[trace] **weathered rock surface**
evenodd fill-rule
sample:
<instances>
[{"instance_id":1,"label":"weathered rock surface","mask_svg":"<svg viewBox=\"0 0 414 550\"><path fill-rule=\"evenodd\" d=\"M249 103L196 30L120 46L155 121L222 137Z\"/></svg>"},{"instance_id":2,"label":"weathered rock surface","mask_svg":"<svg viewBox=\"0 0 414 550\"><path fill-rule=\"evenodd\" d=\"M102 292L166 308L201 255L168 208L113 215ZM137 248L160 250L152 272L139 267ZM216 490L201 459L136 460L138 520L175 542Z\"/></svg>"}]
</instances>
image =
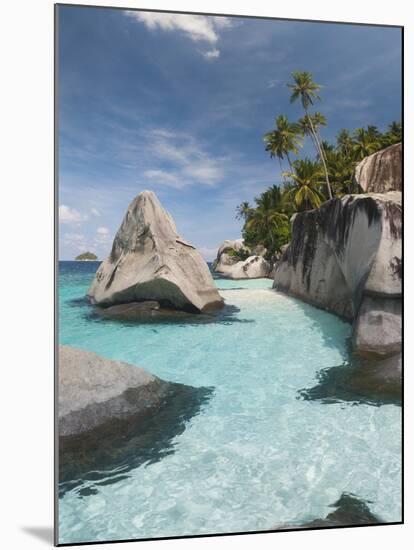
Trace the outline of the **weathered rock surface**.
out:
<instances>
[{"instance_id":1,"label":"weathered rock surface","mask_svg":"<svg viewBox=\"0 0 414 550\"><path fill-rule=\"evenodd\" d=\"M245 251L248 255L251 251L250 248L245 245L243 239L238 239L236 240L225 240L220 246L218 250L216 259L213 263L213 268L216 272L226 274L231 271L232 267L240 261L237 257L231 253Z\"/></svg>"},{"instance_id":2,"label":"weathered rock surface","mask_svg":"<svg viewBox=\"0 0 414 550\"><path fill-rule=\"evenodd\" d=\"M266 248L260 245L257 246L252 250L244 244L243 239L233 241L229 240L224 241L218 250L217 257L213 265L213 269L217 272L222 274L227 277L233 279L263 278L268 276L271 270L271 264L267 261L263 257L266 252ZM240 260L237 256L232 255L232 251L241 252L243 251L247 254L252 254L244 260Z\"/></svg>"},{"instance_id":3,"label":"weathered rock surface","mask_svg":"<svg viewBox=\"0 0 414 550\"><path fill-rule=\"evenodd\" d=\"M271 264L265 260L262 256L250 256L244 261L240 261L235 264L230 271L226 274L229 278L234 279L266 278L269 274L271 270Z\"/></svg>"},{"instance_id":4,"label":"weathered rock surface","mask_svg":"<svg viewBox=\"0 0 414 550\"><path fill-rule=\"evenodd\" d=\"M59 436L77 435L89 431L115 419L125 419L131 416L145 416L158 410L162 404L169 391L169 383L163 381L142 369L123 362L106 359L94 353L62 345L59 349L59 388L58 392L59 412Z\"/></svg>"},{"instance_id":5,"label":"weathered rock surface","mask_svg":"<svg viewBox=\"0 0 414 550\"><path fill-rule=\"evenodd\" d=\"M402 191L402 144L398 143L371 155L363 159L356 167L354 176L355 180L366 193L385 193L393 190L398 191Z\"/></svg>"},{"instance_id":6,"label":"weathered rock surface","mask_svg":"<svg viewBox=\"0 0 414 550\"><path fill-rule=\"evenodd\" d=\"M206 263L195 248L178 235L173 219L162 207L155 194L149 191L143 191L132 201L114 240L110 256L102 263L88 292L88 296L93 304L105 306L124 303L156 300L164 307L187 311L194 313L222 307L223 301L218 292Z\"/></svg>"},{"instance_id":7,"label":"weathered rock surface","mask_svg":"<svg viewBox=\"0 0 414 550\"><path fill-rule=\"evenodd\" d=\"M285 292L354 321L354 345L357 352L385 355L399 351L401 344L401 243L402 223L401 192L390 192L383 194L350 195L324 203L319 209L298 214L293 222L291 243L276 266L274 288Z\"/></svg>"},{"instance_id":8,"label":"weathered rock surface","mask_svg":"<svg viewBox=\"0 0 414 550\"><path fill-rule=\"evenodd\" d=\"M185 430L187 423L211 397L214 388L196 387L163 381L140 368L121 362L106 359L95 354L66 346L61 346L59 352L59 492L62 497L66 491L75 489L79 496L95 495L102 484L115 483L124 478L127 472L149 462L154 463L173 453L175 438ZM84 480L88 480L87 487L82 487Z\"/></svg>"}]
</instances>

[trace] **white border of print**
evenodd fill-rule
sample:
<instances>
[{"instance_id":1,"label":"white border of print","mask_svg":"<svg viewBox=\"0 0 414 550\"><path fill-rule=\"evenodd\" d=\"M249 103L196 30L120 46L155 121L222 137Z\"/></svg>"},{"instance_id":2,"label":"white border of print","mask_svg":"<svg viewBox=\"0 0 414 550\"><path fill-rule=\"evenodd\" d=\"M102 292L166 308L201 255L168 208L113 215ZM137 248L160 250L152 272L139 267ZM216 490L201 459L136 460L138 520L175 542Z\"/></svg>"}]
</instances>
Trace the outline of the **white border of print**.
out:
<instances>
[{"instance_id":1,"label":"white border of print","mask_svg":"<svg viewBox=\"0 0 414 550\"><path fill-rule=\"evenodd\" d=\"M2 145L0 234L2 239L1 299L2 341L2 412L2 521L1 544L3 548L23 550L50 547L52 542L53 501L53 0L9 0L2 4L0 23L0 49L2 61L1 112ZM405 525L320 531L130 543L128 549L235 549L245 548L272 549L282 547L325 550L374 547L379 550L397 546L401 550L409 547L409 538L414 541L413 512L413 437L409 419L413 417L413 389L412 348L409 335L414 332L409 316L413 303L413 286L406 285L405 293L406 329L405 355L406 359L405 385L408 389L405 404L405 482L406 488ZM405 25L405 86L413 92L414 18L408 1L394 0L392 4L383 0L328 2L321 0L276 3L265 1L196 0L94 1L83 0L83 4L250 15ZM412 156L406 155L405 244L414 242L413 228L414 178ZM405 108L405 152L414 150L414 103L407 101ZM406 253L405 281L410 281L413 265L413 254ZM114 544L110 547L126 550L125 544Z\"/></svg>"}]
</instances>

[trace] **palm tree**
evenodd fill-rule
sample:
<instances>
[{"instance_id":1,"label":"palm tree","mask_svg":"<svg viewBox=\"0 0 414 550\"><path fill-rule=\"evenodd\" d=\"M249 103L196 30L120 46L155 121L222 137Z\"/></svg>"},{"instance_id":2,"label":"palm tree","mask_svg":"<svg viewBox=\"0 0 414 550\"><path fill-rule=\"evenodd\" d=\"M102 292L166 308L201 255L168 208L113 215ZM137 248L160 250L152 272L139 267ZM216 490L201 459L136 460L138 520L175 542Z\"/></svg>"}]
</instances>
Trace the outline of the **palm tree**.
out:
<instances>
[{"instance_id":1,"label":"palm tree","mask_svg":"<svg viewBox=\"0 0 414 550\"><path fill-rule=\"evenodd\" d=\"M236 207L236 219L243 220L241 219L247 220L252 210L250 205L249 202L245 201Z\"/></svg>"},{"instance_id":2,"label":"palm tree","mask_svg":"<svg viewBox=\"0 0 414 550\"><path fill-rule=\"evenodd\" d=\"M371 130L367 130L363 128L358 128L354 133L354 137L352 150L355 160L361 160L366 157L374 153L380 149L381 145L379 139L374 132L371 126Z\"/></svg>"},{"instance_id":3,"label":"palm tree","mask_svg":"<svg viewBox=\"0 0 414 550\"><path fill-rule=\"evenodd\" d=\"M262 237L265 244L270 243L271 248L274 248L275 236L276 232L282 224L286 223L288 219L287 215L275 209L273 205L271 193L264 192L260 197L256 199L257 207L252 212L250 217L246 222L245 226L247 230L252 230Z\"/></svg>"},{"instance_id":4,"label":"palm tree","mask_svg":"<svg viewBox=\"0 0 414 550\"><path fill-rule=\"evenodd\" d=\"M381 141L382 147L386 147L397 143L402 142L402 126L401 122L394 121L388 126L388 130L381 137Z\"/></svg>"},{"instance_id":5,"label":"palm tree","mask_svg":"<svg viewBox=\"0 0 414 550\"><path fill-rule=\"evenodd\" d=\"M337 150L326 150L326 159L331 185L334 187L336 196L341 196L345 194L349 194L356 191L353 177L354 167L355 163L348 157Z\"/></svg>"},{"instance_id":6,"label":"palm tree","mask_svg":"<svg viewBox=\"0 0 414 550\"><path fill-rule=\"evenodd\" d=\"M294 161L293 165L294 171L286 174L292 183L292 187L286 191L287 196L292 199L298 210L303 208L306 210L319 207L322 203L323 199L323 195L320 191L321 180L323 173L319 164L308 159Z\"/></svg>"},{"instance_id":7,"label":"palm tree","mask_svg":"<svg viewBox=\"0 0 414 550\"><path fill-rule=\"evenodd\" d=\"M343 128L338 134L336 138L337 144L337 150L343 155L348 158L351 156L353 144L352 138L349 131Z\"/></svg>"},{"instance_id":8,"label":"palm tree","mask_svg":"<svg viewBox=\"0 0 414 550\"><path fill-rule=\"evenodd\" d=\"M317 93L320 89L320 85L314 82L311 73L307 72L296 72L291 73L294 81L293 84L288 83L288 87L293 91L289 102L293 103L300 98L314 138L314 142L316 146L317 152L323 164L328 192L329 198L332 199L332 193L323 150L314 127L312 119L309 115L308 109L313 104L315 100L321 100Z\"/></svg>"},{"instance_id":9,"label":"palm tree","mask_svg":"<svg viewBox=\"0 0 414 550\"><path fill-rule=\"evenodd\" d=\"M286 156L290 167L292 166L290 157L290 153L298 154L299 149L302 145L300 137L300 129L297 124L289 122L286 116L280 115L275 119L276 129L264 135L264 140L266 144L266 151L269 151L271 158L278 157L281 171L283 171L282 165L282 161Z\"/></svg>"},{"instance_id":10,"label":"palm tree","mask_svg":"<svg viewBox=\"0 0 414 550\"><path fill-rule=\"evenodd\" d=\"M283 194L280 187L276 185L273 185L264 192L258 200L259 203L263 196L264 195L268 195L271 203L272 208L276 209L280 209L283 199Z\"/></svg>"}]
</instances>

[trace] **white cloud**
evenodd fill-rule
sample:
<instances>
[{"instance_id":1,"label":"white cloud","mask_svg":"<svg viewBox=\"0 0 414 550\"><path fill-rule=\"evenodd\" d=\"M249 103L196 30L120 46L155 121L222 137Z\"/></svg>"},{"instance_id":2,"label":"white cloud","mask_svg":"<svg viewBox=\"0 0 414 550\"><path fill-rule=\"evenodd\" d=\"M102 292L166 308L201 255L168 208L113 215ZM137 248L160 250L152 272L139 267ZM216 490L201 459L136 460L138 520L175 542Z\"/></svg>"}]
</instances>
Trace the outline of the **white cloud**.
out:
<instances>
[{"instance_id":1,"label":"white cloud","mask_svg":"<svg viewBox=\"0 0 414 550\"><path fill-rule=\"evenodd\" d=\"M231 26L231 20L226 17L205 16L199 15L162 13L131 11L126 11L126 15L131 18L144 23L150 30L160 29L166 31L180 31L187 35L192 41L205 41L213 44L217 42L219 38L218 31Z\"/></svg>"},{"instance_id":2,"label":"white cloud","mask_svg":"<svg viewBox=\"0 0 414 550\"><path fill-rule=\"evenodd\" d=\"M73 248L81 252L84 252L88 250L86 239L85 235L78 233L67 233L63 235L63 240L64 244Z\"/></svg>"},{"instance_id":3,"label":"white cloud","mask_svg":"<svg viewBox=\"0 0 414 550\"><path fill-rule=\"evenodd\" d=\"M97 228L96 233L94 240L94 244L98 249L101 245L102 246L108 247L106 246L110 244L111 239L110 238L110 231L107 227L101 226Z\"/></svg>"},{"instance_id":4,"label":"white cloud","mask_svg":"<svg viewBox=\"0 0 414 550\"><path fill-rule=\"evenodd\" d=\"M222 167L218 159L211 157L205 150L200 142L191 135L176 133L161 129L157 129L149 133L150 150L153 157L152 162L157 165L144 171L144 175L147 179L156 184L165 185L178 189L191 185L214 185L220 181L224 175ZM169 163L168 169L165 168L165 163Z\"/></svg>"},{"instance_id":5,"label":"white cloud","mask_svg":"<svg viewBox=\"0 0 414 550\"><path fill-rule=\"evenodd\" d=\"M208 59L215 59L219 57L220 55L220 50L219 50L215 48L213 49L208 51L204 53L203 54L204 57Z\"/></svg>"},{"instance_id":6,"label":"white cloud","mask_svg":"<svg viewBox=\"0 0 414 550\"><path fill-rule=\"evenodd\" d=\"M102 236L108 236L109 234L109 229L105 227L98 227L97 229L97 233Z\"/></svg>"},{"instance_id":7,"label":"white cloud","mask_svg":"<svg viewBox=\"0 0 414 550\"><path fill-rule=\"evenodd\" d=\"M75 209L69 207L65 205L59 205L59 222L63 224L74 225L79 225L88 218L80 213L80 212Z\"/></svg>"},{"instance_id":8,"label":"white cloud","mask_svg":"<svg viewBox=\"0 0 414 550\"><path fill-rule=\"evenodd\" d=\"M155 183L158 183L172 186L173 187L179 187L180 182L177 176L164 170L159 170L153 169L155 170L148 170L144 171L144 176Z\"/></svg>"},{"instance_id":9,"label":"white cloud","mask_svg":"<svg viewBox=\"0 0 414 550\"><path fill-rule=\"evenodd\" d=\"M95 216L100 216L100 212L95 208L92 208L91 210L91 214Z\"/></svg>"},{"instance_id":10,"label":"white cloud","mask_svg":"<svg viewBox=\"0 0 414 550\"><path fill-rule=\"evenodd\" d=\"M268 88L270 89L275 87L280 84L281 84L282 81L279 79L273 79L269 81L267 87Z\"/></svg>"}]
</instances>

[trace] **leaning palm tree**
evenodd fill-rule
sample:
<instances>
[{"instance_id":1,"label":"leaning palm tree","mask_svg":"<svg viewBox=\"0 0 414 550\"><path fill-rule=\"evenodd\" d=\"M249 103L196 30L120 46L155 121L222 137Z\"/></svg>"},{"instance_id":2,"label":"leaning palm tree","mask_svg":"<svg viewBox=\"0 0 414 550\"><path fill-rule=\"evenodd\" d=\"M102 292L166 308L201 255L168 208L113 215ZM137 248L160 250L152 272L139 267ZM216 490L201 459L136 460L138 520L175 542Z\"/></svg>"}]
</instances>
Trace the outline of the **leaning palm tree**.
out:
<instances>
[{"instance_id":1,"label":"leaning palm tree","mask_svg":"<svg viewBox=\"0 0 414 550\"><path fill-rule=\"evenodd\" d=\"M293 91L290 100L291 104L300 98L303 107L311 129L318 154L322 162L324 168L326 184L328 191L329 198L332 199L332 193L323 150L314 127L312 119L309 114L309 107L313 104L315 100L321 100L317 93L320 89L320 85L314 82L311 73L307 72L299 72L297 71L292 73L293 80L293 84L288 83L288 87Z\"/></svg>"},{"instance_id":2,"label":"leaning palm tree","mask_svg":"<svg viewBox=\"0 0 414 550\"><path fill-rule=\"evenodd\" d=\"M273 249L275 242L275 236L277 231L288 219L287 215L275 209L272 203L271 195L267 193L263 193L256 201L258 206L253 210L251 215L247 221L245 226L247 230L252 230L256 232L267 245L268 242Z\"/></svg>"},{"instance_id":3,"label":"leaning palm tree","mask_svg":"<svg viewBox=\"0 0 414 550\"><path fill-rule=\"evenodd\" d=\"M251 213L252 209L249 203L250 202L245 201L236 207L236 219L243 220L247 220L249 216Z\"/></svg>"},{"instance_id":4,"label":"leaning palm tree","mask_svg":"<svg viewBox=\"0 0 414 550\"><path fill-rule=\"evenodd\" d=\"M293 163L294 171L285 174L291 180L292 184L286 192L287 198L292 198L297 210L317 208L322 204L323 196L320 190L320 186L322 182L323 174L320 164L309 159L298 160Z\"/></svg>"}]
</instances>

